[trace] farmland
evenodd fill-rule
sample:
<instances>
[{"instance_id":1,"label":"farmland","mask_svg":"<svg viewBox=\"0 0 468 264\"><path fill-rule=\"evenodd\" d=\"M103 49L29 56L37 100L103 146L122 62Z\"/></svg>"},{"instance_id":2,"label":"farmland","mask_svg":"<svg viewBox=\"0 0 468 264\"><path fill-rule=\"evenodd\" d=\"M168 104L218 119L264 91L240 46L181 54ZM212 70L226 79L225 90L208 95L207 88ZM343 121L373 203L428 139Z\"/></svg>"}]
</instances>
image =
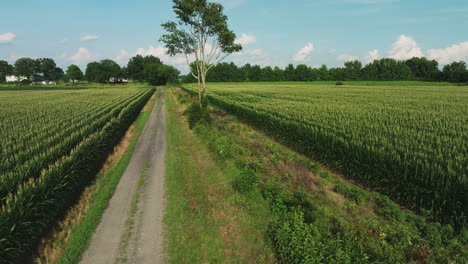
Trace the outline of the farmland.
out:
<instances>
[{"instance_id":1,"label":"farmland","mask_svg":"<svg viewBox=\"0 0 468 264\"><path fill-rule=\"evenodd\" d=\"M446 86L348 86L270 83L266 84L212 84L208 87L211 102L289 146L343 173L347 176L375 190L389 195L397 201L416 211L428 213L434 219L453 224L458 227L465 226L467 218L468 160L467 154L468 142L466 131L468 131L468 91L466 87ZM186 85L187 90L195 91L195 85Z\"/></svg>"},{"instance_id":2,"label":"farmland","mask_svg":"<svg viewBox=\"0 0 468 264\"><path fill-rule=\"evenodd\" d=\"M109 153L149 99L153 93L154 89L140 88L60 89L11 89L5 88L0 91L0 120L2 124L0 131L0 197L0 262L11 260L30 249L34 239L44 232L73 202L88 183L92 180Z\"/></svg>"}]
</instances>

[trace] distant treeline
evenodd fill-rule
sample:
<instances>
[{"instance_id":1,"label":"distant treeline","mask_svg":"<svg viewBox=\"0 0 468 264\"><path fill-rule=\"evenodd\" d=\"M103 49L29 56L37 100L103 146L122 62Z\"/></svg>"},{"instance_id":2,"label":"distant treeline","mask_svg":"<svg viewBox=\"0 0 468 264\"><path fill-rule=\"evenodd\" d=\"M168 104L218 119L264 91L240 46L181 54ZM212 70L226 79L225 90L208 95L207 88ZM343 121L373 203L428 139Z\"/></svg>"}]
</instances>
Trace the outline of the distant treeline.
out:
<instances>
[{"instance_id":1,"label":"distant treeline","mask_svg":"<svg viewBox=\"0 0 468 264\"><path fill-rule=\"evenodd\" d=\"M429 81L444 81L456 83L468 82L468 71L465 62L454 62L444 66L441 71L437 61L414 57L408 60L398 60L387 58L376 60L364 66L359 60L344 62L344 67L328 68L325 64L318 68L313 68L303 64L295 66L291 63L284 69L267 66L262 68L258 65L245 64L244 66L239 67L233 63L223 63L213 66L207 75L207 82L243 82L247 81L254 82L269 81L273 82L282 81L386 81L408 80ZM197 81L191 73L183 77L183 82L191 83ZM196 69L192 64L192 71L196 74Z\"/></svg>"},{"instance_id":2,"label":"distant treeline","mask_svg":"<svg viewBox=\"0 0 468 264\"><path fill-rule=\"evenodd\" d=\"M468 82L468 71L465 61L455 62L445 65L440 71L438 61L415 57L404 61L387 58L376 60L364 66L360 61L350 61L344 63L344 67L328 68L325 64L318 68L313 68L303 64L295 66L290 63L285 69L267 66L262 68L258 65L246 64L240 67L233 63L221 63L212 67L207 76L207 82L252 82L269 81L273 82L286 81L385 81L407 80L428 81L443 81L455 83L461 83ZM146 82L156 85L161 85L178 80L180 72L174 67L163 64L161 60L154 56L146 56L136 55L130 59L126 66L122 67L114 61L109 59L88 63L84 74L77 65L70 65L65 72L57 66L54 60L50 58L33 59L29 58L20 58L12 66L5 61L0 60L0 83L6 81L6 76L14 75L25 84L35 81L79 81L86 80L92 82L106 83L111 81L116 82L123 80ZM189 83L197 81L191 73L182 77L182 81ZM192 72L196 73L196 67L192 64Z\"/></svg>"},{"instance_id":3,"label":"distant treeline","mask_svg":"<svg viewBox=\"0 0 468 264\"><path fill-rule=\"evenodd\" d=\"M72 82L86 80L90 82L97 82L102 83L126 81L130 80L135 81L148 82L154 85L163 85L170 82L178 81L179 71L175 68L171 66L163 64L159 58L152 56L145 56L138 55L131 58L126 66L122 67L113 60L105 59L98 62L90 62L87 66L84 74L78 66L73 64L69 66L65 72L61 68L57 67L55 61L50 58L30 59L32 58L20 58L12 66L5 61L0 60L0 83L5 82L7 76L17 76L17 81L27 84L34 82L47 81L45 82L58 81Z\"/></svg>"}]
</instances>

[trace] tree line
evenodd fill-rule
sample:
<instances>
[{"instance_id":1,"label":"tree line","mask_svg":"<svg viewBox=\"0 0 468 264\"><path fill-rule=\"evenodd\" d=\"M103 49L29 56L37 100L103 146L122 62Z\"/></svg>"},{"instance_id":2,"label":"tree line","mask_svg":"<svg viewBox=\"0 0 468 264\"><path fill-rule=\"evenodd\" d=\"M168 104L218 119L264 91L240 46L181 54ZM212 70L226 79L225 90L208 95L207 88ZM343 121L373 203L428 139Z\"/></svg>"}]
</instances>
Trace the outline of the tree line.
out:
<instances>
[{"instance_id":1,"label":"tree line","mask_svg":"<svg viewBox=\"0 0 468 264\"><path fill-rule=\"evenodd\" d=\"M49 82L54 81L76 82L85 80L89 82L96 82L100 83L117 82L127 79L134 81L145 82L155 85L163 85L168 83L177 81L180 73L177 69L171 66L163 64L161 60L154 56L146 56L136 55L130 59L127 65L122 67L114 61L109 59L88 63L84 73L78 66L73 64L67 67L65 72L59 67L58 67L53 59L47 58L34 59L28 58L20 58L12 65L5 61L0 60L0 82L5 82L7 76L13 75L19 78L24 83L43 81Z\"/></svg>"},{"instance_id":2,"label":"tree line","mask_svg":"<svg viewBox=\"0 0 468 264\"><path fill-rule=\"evenodd\" d=\"M313 68L303 64L296 65L290 64L283 69L269 66L263 67L256 65L246 64L240 67L233 63L221 63L216 65L211 68L206 77L208 82L244 82L248 81L253 82L269 81L273 82L284 81L371 81L388 81L407 80L430 81L444 81L456 83L468 82L468 71L465 61L455 62L445 65L440 71L438 61L415 57L407 60L398 60L387 58L376 60L364 66L358 60L345 62L343 67L328 68L325 64L318 68ZM187 83L196 82L195 78L191 74L183 76L182 80ZM196 67L192 64L192 72L196 72Z\"/></svg>"},{"instance_id":3,"label":"tree line","mask_svg":"<svg viewBox=\"0 0 468 264\"><path fill-rule=\"evenodd\" d=\"M220 63L213 66L207 74L206 81L211 82L252 82L269 81L273 82L288 81L383 81L406 80L433 81L444 81L456 83L468 82L468 70L465 61L455 62L445 65L440 71L438 61L415 57L404 61L387 58L376 60L364 66L358 60L345 62L343 67L327 68L326 64L318 68L313 68L303 64L295 66L291 64L284 68L246 64L240 67L233 63ZM29 83L35 81L83 81L104 83L114 80L129 79L135 81L148 82L154 85L161 85L171 82L176 82L180 73L176 68L165 64L157 57L136 55L130 59L126 66L121 67L114 61L108 59L89 63L83 73L79 67L73 64L68 67L65 72L50 58L33 59L29 58L20 58L12 65L0 59L0 82L6 82L6 76L12 75L25 78L24 82ZM192 74L181 77L184 82L197 82ZM192 64L192 72L196 72L196 65Z\"/></svg>"}]
</instances>

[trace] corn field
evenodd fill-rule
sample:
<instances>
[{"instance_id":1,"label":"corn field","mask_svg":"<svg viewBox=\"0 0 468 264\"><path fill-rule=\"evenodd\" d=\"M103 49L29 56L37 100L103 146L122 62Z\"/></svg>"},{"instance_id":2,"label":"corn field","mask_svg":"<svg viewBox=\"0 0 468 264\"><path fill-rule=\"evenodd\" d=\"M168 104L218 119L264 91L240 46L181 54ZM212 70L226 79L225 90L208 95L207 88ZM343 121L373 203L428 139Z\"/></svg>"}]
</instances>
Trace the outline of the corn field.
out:
<instances>
[{"instance_id":1,"label":"corn field","mask_svg":"<svg viewBox=\"0 0 468 264\"><path fill-rule=\"evenodd\" d=\"M241 120L258 128L293 148L342 172L347 176L380 192L387 194L400 203L416 211L428 214L435 220L449 223L459 228L466 225L468 210L468 88L455 86L439 87L394 87L390 86L358 87L350 87L272 84L268 85L254 85L214 84L208 87L210 102L237 116ZM195 91L195 86L186 86L187 91Z\"/></svg>"},{"instance_id":2,"label":"corn field","mask_svg":"<svg viewBox=\"0 0 468 264\"><path fill-rule=\"evenodd\" d=\"M154 90L137 88L119 89L107 89L0 91L0 258L1 263L10 262L30 249L34 240L50 226L76 199L83 189L94 177L107 156L151 96Z\"/></svg>"}]
</instances>

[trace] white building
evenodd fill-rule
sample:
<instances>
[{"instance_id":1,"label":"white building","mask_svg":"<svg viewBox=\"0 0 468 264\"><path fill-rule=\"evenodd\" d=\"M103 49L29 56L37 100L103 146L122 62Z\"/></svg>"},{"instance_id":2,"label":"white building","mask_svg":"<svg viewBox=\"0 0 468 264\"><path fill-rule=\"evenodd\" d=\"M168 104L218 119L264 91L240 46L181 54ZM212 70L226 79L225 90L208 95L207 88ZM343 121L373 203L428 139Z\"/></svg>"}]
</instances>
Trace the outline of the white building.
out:
<instances>
[{"instance_id":1,"label":"white building","mask_svg":"<svg viewBox=\"0 0 468 264\"><path fill-rule=\"evenodd\" d=\"M6 82L16 82L26 80L27 78L23 76L18 77L13 75L9 75L11 76L6 76Z\"/></svg>"}]
</instances>

